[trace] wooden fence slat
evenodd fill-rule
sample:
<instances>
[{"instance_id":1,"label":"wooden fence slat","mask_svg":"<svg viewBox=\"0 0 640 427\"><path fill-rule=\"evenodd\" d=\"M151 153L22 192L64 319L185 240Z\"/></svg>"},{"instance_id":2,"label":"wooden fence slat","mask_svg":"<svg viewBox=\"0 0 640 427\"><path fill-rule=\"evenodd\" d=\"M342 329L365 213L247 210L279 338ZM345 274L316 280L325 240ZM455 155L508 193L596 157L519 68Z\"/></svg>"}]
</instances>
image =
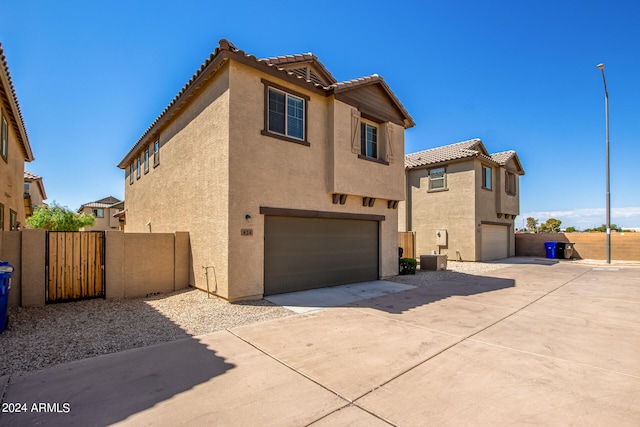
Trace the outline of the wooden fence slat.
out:
<instances>
[{"instance_id":1,"label":"wooden fence slat","mask_svg":"<svg viewBox=\"0 0 640 427\"><path fill-rule=\"evenodd\" d=\"M64 242L65 242L63 233L56 233L56 243L58 251L57 265L56 290L56 301L64 298L64 270L66 263L66 252L64 249Z\"/></svg>"},{"instance_id":2,"label":"wooden fence slat","mask_svg":"<svg viewBox=\"0 0 640 427\"><path fill-rule=\"evenodd\" d=\"M73 273L72 290L73 288L72 298L77 299L83 297L81 289L80 270L81 272L81 248L80 244L81 238L81 233L73 233L72 238L73 236Z\"/></svg>"},{"instance_id":3,"label":"wooden fence slat","mask_svg":"<svg viewBox=\"0 0 640 427\"><path fill-rule=\"evenodd\" d=\"M48 279L48 301L55 301L56 297L56 285L57 281L56 279L57 257L57 252L56 237L54 233L49 233L49 248Z\"/></svg>"}]
</instances>

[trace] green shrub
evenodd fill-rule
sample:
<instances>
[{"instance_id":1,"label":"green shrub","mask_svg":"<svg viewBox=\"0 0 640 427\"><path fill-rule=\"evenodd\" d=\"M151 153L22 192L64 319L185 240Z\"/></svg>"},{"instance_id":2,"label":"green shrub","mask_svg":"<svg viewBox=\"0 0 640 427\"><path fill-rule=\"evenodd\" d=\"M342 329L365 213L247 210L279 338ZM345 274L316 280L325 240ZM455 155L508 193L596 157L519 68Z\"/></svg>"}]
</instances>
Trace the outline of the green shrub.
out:
<instances>
[{"instance_id":1,"label":"green shrub","mask_svg":"<svg viewBox=\"0 0 640 427\"><path fill-rule=\"evenodd\" d=\"M416 274L417 260L413 258L401 258L400 261L400 268L399 275L403 275Z\"/></svg>"}]
</instances>

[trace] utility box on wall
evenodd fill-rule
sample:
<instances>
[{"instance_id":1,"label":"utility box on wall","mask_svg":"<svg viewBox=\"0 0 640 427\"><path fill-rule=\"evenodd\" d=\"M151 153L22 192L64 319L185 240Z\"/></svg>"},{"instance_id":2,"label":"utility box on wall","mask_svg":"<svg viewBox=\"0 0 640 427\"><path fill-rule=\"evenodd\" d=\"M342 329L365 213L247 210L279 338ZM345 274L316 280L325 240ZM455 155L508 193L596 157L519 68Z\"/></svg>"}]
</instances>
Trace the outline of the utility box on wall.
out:
<instances>
[{"instance_id":1,"label":"utility box on wall","mask_svg":"<svg viewBox=\"0 0 640 427\"><path fill-rule=\"evenodd\" d=\"M436 245L439 246L447 246L447 230L445 229L439 229L437 230L436 231Z\"/></svg>"}]
</instances>

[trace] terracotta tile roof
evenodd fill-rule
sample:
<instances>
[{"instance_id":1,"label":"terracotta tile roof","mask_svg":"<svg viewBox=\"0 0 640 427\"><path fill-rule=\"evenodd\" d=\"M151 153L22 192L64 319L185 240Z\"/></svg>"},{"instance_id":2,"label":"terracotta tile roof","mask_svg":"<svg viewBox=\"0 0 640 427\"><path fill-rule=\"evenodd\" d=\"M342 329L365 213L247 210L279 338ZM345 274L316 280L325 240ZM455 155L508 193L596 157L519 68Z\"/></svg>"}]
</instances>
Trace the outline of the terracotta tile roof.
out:
<instances>
[{"instance_id":1,"label":"terracotta tile roof","mask_svg":"<svg viewBox=\"0 0 640 427\"><path fill-rule=\"evenodd\" d=\"M24 153L24 160L29 162L34 160L34 158L26 130L22 113L19 104L16 92L13 84L5 54L0 42L0 67L2 70L2 84L0 84L0 95L3 100L8 106L9 119L13 125Z\"/></svg>"},{"instance_id":2,"label":"terracotta tile roof","mask_svg":"<svg viewBox=\"0 0 640 427\"><path fill-rule=\"evenodd\" d=\"M209 78L230 58L240 60L257 68L264 67L277 70L284 75L295 78L302 84L310 88L326 95L351 89L369 84L380 84L400 110L405 117L405 127L414 127L415 123L399 100L380 76L374 75L344 82L336 82L328 86L324 86L315 82L307 80L295 73L281 66L299 62L307 62L312 61L317 68L326 72L326 77L335 82L335 79L318 59L312 53L280 56L269 58L260 59L237 48L229 41L221 39L215 49L169 104L147 129L117 166L123 169L126 168L128 163L135 154L142 149L141 145L149 135L153 132L160 122L175 114L184 104L184 100L189 99L193 92Z\"/></svg>"},{"instance_id":3,"label":"terracotta tile roof","mask_svg":"<svg viewBox=\"0 0 640 427\"><path fill-rule=\"evenodd\" d=\"M451 161L481 155L483 150L485 150L481 140L477 138L445 146L430 149L405 155L405 167L409 169L428 165Z\"/></svg>"},{"instance_id":4,"label":"terracotta tile roof","mask_svg":"<svg viewBox=\"0 0 640 427\"><path fill-rule=\"evenodd\" d=\"M121 200L111 196L104 198L97 201L87 203L82 205L78 210L78 213L86 207L93 208L108 208L118 204L123 203ZM116 208L120 208L117 205Z\"/></svg>"},{"instance_id":5,"label":"terracotta tile roof","mask_svg":"<svg viewBox=\"0 0 640 427\"><path fill-rule=\"evenodd\" d=\"M334 83L338 81L334 77L319 60L315 55L310 52L301 54L287 55L265 58L260 59L259 61L265 62L273 66L286 65L298 63L313 63L325 76L330 83Z\"/></svg>"},{"instance_id":6,"label":"terracotta tile roof","mask_svg":"<svg viewBox=\"0 0 640 427\"><path fill-rule=\"evenodd\" d=\"M32 173L29 172L25 170L24 173L24 179L36 180L41 179L41 177Z\"/></svg>"},{"instance_id":7,"label":"terracotta tile roof","mask_svg":"<svg viewBox=\"0 0 640 427\"><path fill-rule=\"evenodd\" d=\"M517 155L514 150L507 151L491 154L491 158L497 163L502 166L504 166L509 162L512 158L516 164L519 173L522 175L524 174L524 170Z\"/></svg>"}]
</instances>

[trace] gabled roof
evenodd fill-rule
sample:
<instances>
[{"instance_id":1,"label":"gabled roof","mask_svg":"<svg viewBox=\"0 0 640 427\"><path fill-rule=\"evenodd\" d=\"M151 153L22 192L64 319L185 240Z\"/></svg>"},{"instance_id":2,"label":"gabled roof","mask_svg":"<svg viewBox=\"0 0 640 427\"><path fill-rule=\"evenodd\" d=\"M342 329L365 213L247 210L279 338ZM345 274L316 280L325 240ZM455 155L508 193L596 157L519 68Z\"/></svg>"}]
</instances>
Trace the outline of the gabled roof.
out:
<instances>
[{"instance_id":1,"label":"gabled roof","mask_svg":"<svg viewBox=\"0 0 640 427\"><path fill-rule=\"evenodd\" d=\"M303 54L287 55L261 59L259 60L275 66L284 70L288 70L308 81L325 86L338 82L313 53L305 53Z\"/></svg>"},{"instance_id":2,"label":"gabled roof","mask_svg":"<svg viewBox=\"0 0 640 427\"><path fill-rule=\"evenodd\" d=\"M78 210L78 212L82 211L85 207L94 208L106 208L115 207L112 205L116 205L123 202L121 200L112 196L111 196L92 202L87 203L82 205ZM115 208L119 208L117 205Z\"/></svg>"},{"instance_id":3,"label":"gabled roof","mask_svg":"<svg viewBox=\"0 0 640 427\"><path fill-rule=\"evenodd\" d=\"M405 155L405 168L412 169L471 158L477 157L489 162L502 166L506 166L511 159L515 162L518 174L523 175L524 171L518 158L516 152L512 150L493 154L489 154L483 143L479 138L469 140Z\"/></svg>"},{"instance_id":4,"label":"gabled roof","mask_svg":"<svg viewBox=\"0 0 640 427\"><path fill-rule=\"evenodd\" d=\"M388 96L389 100L402 115L405 128L414 127L415 123L399 100L380 76L374 75L344 82L338 82L313 53L280 56L260 59L237 48L229 41L222 39L214 51L205 61L187 83L154 121L120 162L117 167L124 169L130 161L142 148L142 144L146 142L148 137L157 135L162 124L178 113L190 98L196 94L200 87L209 79L229 60L234 60L322 95L328 96L374 84L380 86Z\"/></svg>"},{"instance_id":5,"label":"gabled roof","mask_svg":"<svg viewBox=\"0 0 640 427\"><path fill-rule=\"evenodd\" d=\"M42 177L39 176L29 172L25 170L24 173L24 180L27 182L36 182L40 190L42 197L43 200L46 200L47 198L43 182Z\"/></svg>"},{"instance_id":6,"label":"gabled roof","mask_svg":"<svg viewBox=\"0 0 640 427\"><path fill-rule=\"evenodd\" d=\"M18 101L9 70L5 54L0 42L0 96L1 102L6 106L3 110L7 112L7 120L11 123L18 138L18 141L23 151L24 161L30 162L34 160L33 152L30 145L23 118Z\"/></svg>"}]
</instances>

